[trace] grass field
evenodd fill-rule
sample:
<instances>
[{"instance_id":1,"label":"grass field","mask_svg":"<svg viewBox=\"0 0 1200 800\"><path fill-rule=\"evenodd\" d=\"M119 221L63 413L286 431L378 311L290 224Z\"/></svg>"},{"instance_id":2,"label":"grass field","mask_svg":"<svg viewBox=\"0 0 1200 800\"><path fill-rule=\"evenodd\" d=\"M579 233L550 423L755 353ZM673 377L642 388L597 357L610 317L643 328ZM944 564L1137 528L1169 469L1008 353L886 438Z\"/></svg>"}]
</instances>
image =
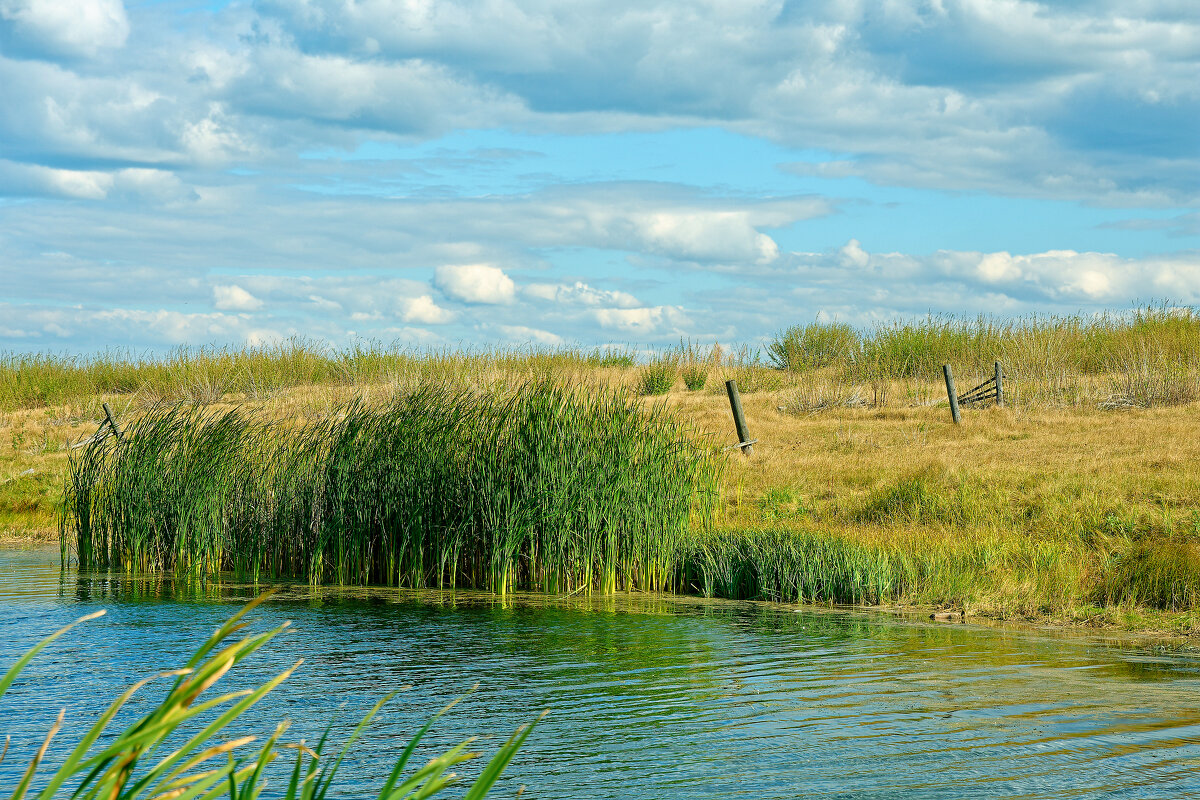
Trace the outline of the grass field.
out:
<instances>
[{"instance_id":1,"label":"grass field","mask_svg":"<svg viewBox=\"0 0 1200 800\"><path fill-rule=\"evenodd\" d=\"M100 374L125 373L125 391L106 390L83 362L56 365L44 358L40 371L74 370L56 405L29 407L30 391L8 391L0 426L0 527L17 536L53 530L67 464L66 444L94 432L103 398L128 422L164 400L210 403L212 411L237 407L274 418L317 419L359 396L368 404L435 379L482 391L541 378L645 393L644 404L662 403L714 448L735 443L723 380L737 378L757 451L748 459L729 451L714 525L693 526L679 580L686 589L720 596L957 608L980 615L1193 631L1200 623L1200 410L1198 406L1200 321L1189 311L1158 309L1096 322L1039 320L1036 327L981 321L923 320L909 325L910 353L887 369L862 367L842 332L807 327L809 337L843 341L841 356L771 364L776 353L728 353L688 345L635 364L627 352L446 353L423 357L393 352L322 355L309 349L198 354L176 359L173 368L106 365ZM952 361L963 389L986 376L995 358L1005 362L1007 408L964 409L963 425L951 425L938 360ZM10 360L4 368L34 386L29 368ZM373 364L372 369L326 371L329 363ZM1004 334L987 346L993 328ZM963 340L985 343L959 350Z\"/></svg>"}]
</instances>

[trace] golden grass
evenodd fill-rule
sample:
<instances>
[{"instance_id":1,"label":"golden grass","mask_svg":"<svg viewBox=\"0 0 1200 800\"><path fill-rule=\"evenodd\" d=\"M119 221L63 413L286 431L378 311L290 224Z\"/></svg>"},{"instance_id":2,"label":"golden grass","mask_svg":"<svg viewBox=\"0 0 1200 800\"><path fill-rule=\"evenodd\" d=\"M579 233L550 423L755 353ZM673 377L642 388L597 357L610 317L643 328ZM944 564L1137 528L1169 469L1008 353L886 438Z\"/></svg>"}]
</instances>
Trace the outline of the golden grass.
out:
<instances>
[{"instance_id":1,"label":"golden grass","mask_svg":"<svg viewBox=\"0 0 1200 800\"><path fill-rule=\"evenodd\" d=\"M745 364L715 364L705 390L687 391L681 379L668 394L644 402L665 402L723 446L736 442L724 389L723 378L738 377L743 395L751 435L760 440L751 459L731 451L717 533L744 543L787 533L833 543L895 573L877 576L885 591L861 595L865 602L957 607L979 615L1059 620L1076 624L1193 631L1200 602L1200 455L1200 407L1194 402L1103 410L1097 406L1129 384L1130 373L1062 374L1054 387L1017 376L1008 381L1009 408L964 409L962 426L951 425L941 383L922 379L851 382L832 369L787 374ZM66 445L92 433L98 423L98 394L58 407L0 412L0 532L38 532L52 527L66 463ZM353 395L382 398L399 383L421 379L419 369L394 381L355 381L223 394L218 406L248 405L282 416L318 417ZM602 366L584 361L522 362L516 359L458 372L480 388L550 371L566 381L637 387L637 366ZM122 419L138 413L161 396L151 391L107 396ZM855 595L817 593L816 599L844 600ZM963 368L961 390L975 384Z\"/></svg>"}]
</instances>

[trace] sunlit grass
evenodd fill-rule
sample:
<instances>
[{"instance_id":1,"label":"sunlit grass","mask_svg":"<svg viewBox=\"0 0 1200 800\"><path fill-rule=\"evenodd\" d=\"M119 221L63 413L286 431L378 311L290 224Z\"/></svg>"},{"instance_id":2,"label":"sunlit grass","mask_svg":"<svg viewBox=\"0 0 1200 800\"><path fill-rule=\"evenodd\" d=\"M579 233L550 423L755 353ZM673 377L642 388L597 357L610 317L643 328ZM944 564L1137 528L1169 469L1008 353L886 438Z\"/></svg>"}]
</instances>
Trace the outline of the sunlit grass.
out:
<instances>
[{"instance_id":1,"label":"sunlit grass","mask_svg":"<svg viewBox=\"0 0 1200 800\"><path fill-rule=\"evenodd\" d=\"M156 408L132 423L123 442L111 437L82 449L71 457L64 502L63 541L83 567L173 571L202 578L228 571L250 579L299 578L315 583L479 587L503 593L512 588L612 592L621 587L653 591L673 588L689 529L706 521L717 498L720 462L712 449L662 407L644 406L622 391L582 391L539 382L485 393L438 384L401 392L375 405L353 399L317 419L276 418L246 410L212 410L182 404Z\"/></svg>"},{"instance_id":2,"label":"sunlit grass","mask_svg":"<svg viewBox=\"0 0 1200 800\"><path fill-rule=\"evenodd\" d=\"M744 596L791 597L781 586L804 586L804 596L828 601L963 605L983 614L1131 619L1140 611L1196 608L1200 600L1196 547L1200 530L1200 429L1195 413L1200 374L1200 320L1191 309L1157 308L1095 316L1000 319L933 318L885 324L867 333L809 326L791 337L801 353L794 369L773 369L762 360L778 353L681 344L665 352L538 350L414 354L366 350L339 355L302 348L189 355L141 374L156 377L126 394L87 395L66 405L0 414L0 525L46 525L67 460L66 445L94 432L100 400L108 398L125 424L177 402L195 430L171 436L214 455L172 465L155 478L168 454L147 446L125 492L178 494L181 518L168 520L127 503L120 512L132 531L127 564L168 564L201 574L221 567L252 578L296 574L312 580L572 591L664 587ZM386 423L354 412L449 384L477 398L507 396L513 387L544 381L598 397L620 391L630 409L666 405L674 419L719 446L736 442L722 381L737 379L757 451L750 460L729 452L712 530L690 527L644 558L633 544L615 556L598 533L562 535L561 530L597 530L576 508L617 506L608 461L617 444L551 449L543 494L530 507L473 500L508 484L501 480L447 482L444 497L478 515L469 526L449 525L431 487L442 469L501 476L510 466L461 430L501 430L447 413L395 412L417 439L395 439ZM1006 408L966 408L961 427L950 424L939 364L952 363L962 391L991 374L996 359L1004 363ZM209 473L213 458L235 465L243 458L264 517L232 523L206 496L249 502ZM393 493L428 526L471 535L413 534L417 521L396 521L400 500L360 501L358 495ZM577 419L550 402L528 426L536 439ZM862 563L839 582L808 583L809 562L789 560L798 551L833 570ZM723 547L737 554L741 583L707 573ZM157 542L164 524L179 532L186 556L175 562ZM669 391L646 397L645 376L668 363ZM762 542L778 543L780 564L767 561ZM364 532L384 518L394 538ZM311 531L349 531L315 545ZM520 514L560 521L538 530ZM418 492L397 495L395 472ZM221 527L229 532L207 538L191 532ZM585 485L599 486L597 497L580 501ZM436 452L451 452L447 466L434 466ZM320 498L307 499L303 487L321 486ZM238 419L215 422L238 405ZM243 532L267 524L256 540ZM663 513L647 499L642 513Z\"/></svg>"}]
</instances>

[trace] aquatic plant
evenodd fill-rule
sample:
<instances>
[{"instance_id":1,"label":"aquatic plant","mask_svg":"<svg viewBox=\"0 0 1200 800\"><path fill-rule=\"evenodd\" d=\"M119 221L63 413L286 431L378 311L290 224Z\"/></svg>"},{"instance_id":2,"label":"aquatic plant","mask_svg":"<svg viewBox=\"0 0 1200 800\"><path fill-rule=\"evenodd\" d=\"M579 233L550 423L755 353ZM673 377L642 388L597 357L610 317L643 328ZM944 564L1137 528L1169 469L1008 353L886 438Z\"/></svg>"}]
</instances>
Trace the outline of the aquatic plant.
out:
<instances>
[{"instance_id":1,"label":"aquatic plant","mask_svg":"<svg viewBox=\"0 0 1200 800\"><path fill-rule=\"evenodd\" d=\"M502 593L514 588L612 592L618 588L667 589L674 586L688 531L706 521L715 502L722 461L662 406L645 406L623 391L581 391L547 383L530 383L511 390L484 393L438 384L401 392L379 405L353 400L319 420L278 420L248 410L214 410L179 404L155 408L129 426L125 439L96 441L70 457L61 526L64 557L72 548L81 567L174 571L202 578L228 570L248 579L298 578L317 583L479 587Z\"/></svg>"},{"instance_id":2,"label":"aquatic plant","mask_svg":"<svg viewBox=\"0 0 1200 800\"><path fill-rule=\"evenodd\" d=\"M202 800L257 798L266 788L271 763L282 756L293 760L291 768L275 779L282 785L273 794L286 800L322 800L332 792L345 755L395 692L385 695L362 719L336 753L329 751L328 729L316 744L283 742L290 723L282 721L260 746L254 736L234 736L229 729L266 695L278 687L301 665L300 661L259 686L213 696L211 690L224 676L280 633L288 624L233 640L233 635L246 627L243 617L269 595L264 595L247 604L206 640L182 668L153 675L133 684L107 707L60 763L40 775L50 744L62 728L66 710L60 713L12 793L12 800L22 800L27 796L47 800L67 794L74 798ZM376 796L380 800L413 800L435 796L458 781L453 768L480 755L467 749L472 740L464 741L417 768L408 768L413 752L435 721L453 706L452 702L412 736ZM534 723L519 728L499 749L462 796L468 800L482 800L533 730ZM109 727L119 712L154 681L174 679L164 697L140 719L118 732ZM38 653L75 626L105 614L101 611L86 616L50 635L26 652L0 679L0 699Z\"/></svg>"}]
</instances>

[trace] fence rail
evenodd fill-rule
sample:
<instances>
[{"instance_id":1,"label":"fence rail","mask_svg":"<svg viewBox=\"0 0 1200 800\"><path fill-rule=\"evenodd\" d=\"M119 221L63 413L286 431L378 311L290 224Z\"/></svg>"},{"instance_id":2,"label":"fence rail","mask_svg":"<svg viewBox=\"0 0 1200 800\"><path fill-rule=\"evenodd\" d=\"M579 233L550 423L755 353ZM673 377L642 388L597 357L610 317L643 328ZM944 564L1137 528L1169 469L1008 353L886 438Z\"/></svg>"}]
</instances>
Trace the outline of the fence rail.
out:
<instances>
[{"instance_id":1,"label":"fence rail","mask_svg":"<svg viewBox=\"0 0 1200 800\"><path fill-rule=\"evenodd\" d=\"M961 395L956 392L952 372L949 365L943 365L943 370L953 420L957 425L960 421L960 406L976 406L992 401L998 406L1004 406L1004 392L1003 385L1004 375L1001 362L997 361L994 365L994 375Z\"/></svg>"}]
</instances>

